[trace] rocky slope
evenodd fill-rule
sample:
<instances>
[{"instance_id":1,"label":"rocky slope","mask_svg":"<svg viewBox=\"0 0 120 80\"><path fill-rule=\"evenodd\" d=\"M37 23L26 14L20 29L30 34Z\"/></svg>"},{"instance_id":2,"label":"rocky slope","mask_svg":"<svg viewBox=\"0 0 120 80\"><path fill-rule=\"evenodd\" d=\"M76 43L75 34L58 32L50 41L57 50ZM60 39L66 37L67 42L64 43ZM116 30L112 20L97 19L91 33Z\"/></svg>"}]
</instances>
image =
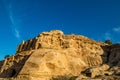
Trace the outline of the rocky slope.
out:
<instances>
[{"instance_id":1,"label":"rocky slope","mask_svg":"<svg viewBox=\"0 0 120 80\"><path fill-rule=\"evenodd\" d=\"M73 35L75 34L66 35L61 31L57 30L53 30L49 32L43 32L36 37L32 39L25 41L22 42L18 47L15 55L12 56L5 59L4 62L0 63L0 78L4 78L6 80L93 80L97 79L102 80L111 80L109 79L115 80L119 80L120 70L119 68L120 64L120 45L118 44L112 45L108 45L101 42L97 42L81 35Z\"/></svg>"}]
</instances>

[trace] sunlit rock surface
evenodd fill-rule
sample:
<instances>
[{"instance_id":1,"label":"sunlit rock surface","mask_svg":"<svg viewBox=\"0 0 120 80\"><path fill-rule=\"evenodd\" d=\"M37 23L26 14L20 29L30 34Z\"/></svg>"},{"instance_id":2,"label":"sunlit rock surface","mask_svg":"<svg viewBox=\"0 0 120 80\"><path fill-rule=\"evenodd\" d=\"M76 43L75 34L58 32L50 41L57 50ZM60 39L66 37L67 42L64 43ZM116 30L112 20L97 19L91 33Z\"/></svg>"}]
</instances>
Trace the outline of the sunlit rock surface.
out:
<instances>
[{"instance_id":1,"label":"sunlit rock surface","mask_svg":"<svg viewBox=\"0 0 120 80\"><path fill-rule=\"evenodd\" d=\"M32 39L25 41L22 42L18 47L15 55L12 56L7 58L2 62L0 64L0 77L5 79L7 80L11 79L12 80L55 80L53 79L62 80L71 80L69 79L78 80L88 80L96 79L107 80L107 78L103 79L104 77L102 76L106 76L114 79L115 77L120 78L113 74L116 72L117 75L120 75L120 73L115 71L117 71L116 68L119 70L120 62L120 46L119 44L113 45L108 45L104 43L100 42L97 42L93 40L81 35L77 35L73 34L65 35L62 31L58 30L53 30L49 32L43 32L41 33L36 37Z\"/></svg>"}]
</instances>

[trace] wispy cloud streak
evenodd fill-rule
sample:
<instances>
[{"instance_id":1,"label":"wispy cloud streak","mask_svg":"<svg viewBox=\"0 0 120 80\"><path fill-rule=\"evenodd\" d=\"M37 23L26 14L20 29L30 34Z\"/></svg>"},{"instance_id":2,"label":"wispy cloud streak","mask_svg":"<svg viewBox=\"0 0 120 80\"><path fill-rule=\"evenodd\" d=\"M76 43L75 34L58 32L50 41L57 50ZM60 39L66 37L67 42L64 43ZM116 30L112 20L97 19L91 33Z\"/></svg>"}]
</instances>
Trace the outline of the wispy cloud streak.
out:
<instances>
[{"instance_id":1,"label":"wispy cloud streak","mask_svg":"<svg viewBox=\"0 0 120 80\"><path fill-rule=\"evenodd\" d=\"M119 38L120 32L120 27L113 27L112 29L108 30L104 33L104 40L107 40L108 39L114 42L115 43L120 43L120 36Z\"/></svg>"},{"instance_id":2,"label":"wispy cloud streak","mask_svg":"<svg viewBox=\"0 0 120 80\"><path fill-rule=\"evenodd\" d=\"M114 30L112 31L119 32L120 32L120 27L116 27L112 29Z\"/></svg>"},{"instance_id":3,"label":"wispy cloud streak","mask_svg":"<svg viewBox=\"0 0 120 80\"><path fill-rule=\"evenodd\" d=\"M19 40L20 36L19 30L15 29L15 35Z\"/></svg>"},{"instance_id":4,"label":"wispy cloud streak","mask_svg":"<svg viewBox=\"0 0 120 80\"><path fill-rule=\"evenodd\" d=\"M10 26L13 32L13 35L18 39L22 38L21 37L19 29L20 25L18 21L20 20L15 16L13 12L14 12L13 9L13 4L11 3L15 0L3 0L5 7L8 13L9 18L11 22L11 26ZM8 1L9 1L9 2L8 3Z\"/></svg>"}]
</instances>

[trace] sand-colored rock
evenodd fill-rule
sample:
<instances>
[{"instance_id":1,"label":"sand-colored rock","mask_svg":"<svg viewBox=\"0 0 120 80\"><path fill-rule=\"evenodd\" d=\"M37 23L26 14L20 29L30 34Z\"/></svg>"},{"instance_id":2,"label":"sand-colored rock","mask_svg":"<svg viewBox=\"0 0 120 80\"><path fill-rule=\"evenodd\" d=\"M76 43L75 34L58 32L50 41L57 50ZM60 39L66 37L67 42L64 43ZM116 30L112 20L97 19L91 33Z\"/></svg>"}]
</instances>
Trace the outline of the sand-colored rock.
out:
<instances>
[{"instance_id":1,"label":"sand-colored rock","mask_svg":"<svg viewBox=\"0 0 120 80\"><path fill-rule=\"evenodd\" d=\"M117 61L117 64L114 65L118 65L120 64L119 59L119 50L118 45L115 49L115 47L112 48L101 42L97 42L93 40L88 38L81 35L73 35L75 34L66 35L61 31L57 30L53 30L49 32L43 32L36 37L32 39L25 41L24 41L19 45L18 46L16 53L16 54L6 59L5 60L0 70L0 77L3 78L14 80L48 80L62 76L72 77L73 76L79 76L80 78L81 72L82 72L89 68L92 75L91 78L93 78L98 75L101 75L101 73L110 74L110 72L107 72L108 69L110 65ZM81 76L83 77L88 79L88 77L86 76ZM110 63L107 65L103 64L105 63ZM117 49L117 53L116 51ZM112 61L111 59L112 57Z\"/></svg>"},{"instance_id":2,"label":"sand-colored rock","mask_svg":"<svg viewBox=\"0 0 120 80\"><path fill-rule=\"evenodd\" d=\"M112 73L111 74L107 72L105 72L109 69L109 65L103 64L105 65L100 66L96 66L96 67L89 68L82 72L84 75L85 73L87 77L96 78L94 77L102 75L106 74L111 75Z\"/></svg>"}]
</instances>

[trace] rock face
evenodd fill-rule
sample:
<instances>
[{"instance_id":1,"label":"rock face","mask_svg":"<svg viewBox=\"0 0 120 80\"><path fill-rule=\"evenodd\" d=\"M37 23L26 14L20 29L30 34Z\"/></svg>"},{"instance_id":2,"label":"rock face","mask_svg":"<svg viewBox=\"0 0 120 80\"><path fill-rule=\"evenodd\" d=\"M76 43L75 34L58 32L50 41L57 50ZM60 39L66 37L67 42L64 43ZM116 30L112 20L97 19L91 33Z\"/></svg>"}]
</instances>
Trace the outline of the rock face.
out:
<instances>
[{"instance_id":1,"label":"rock face","mask_svg":"<svg viewBox=\"0 0 120 80\"><path fill-rule=\"evenodd\" d=\"M54 79L59 78L58 80L62 78L62 80L66 80L72 78L73 76L78 76L78 78L76 77L74 79L80 80L84 78L88 79L89 78L94 78L102 73L104 73L103 75L107 74L112 75L113 73L109 71L107 72L108 69L112 66L119 66L120 64L119 59L120 61L120 52L119 45L107 45L101 42L97 42L86 37L79 35L69 34L71 35L63 35L65 34L61 31L57 30L53 30L49 32L43 32L36 37L27 41L23 41L18 47L15 55L12 56L7 58L6 59L2 65L0 71L0 77L3 78L14 80L50 80ZM90 73L91 76L87 76L81 77L81 76L84 71L85 74ZM114 69L113 69L114 71L116 70ZM106 66L105 64L106 62Z\"/></svg>"}]
</instances>

